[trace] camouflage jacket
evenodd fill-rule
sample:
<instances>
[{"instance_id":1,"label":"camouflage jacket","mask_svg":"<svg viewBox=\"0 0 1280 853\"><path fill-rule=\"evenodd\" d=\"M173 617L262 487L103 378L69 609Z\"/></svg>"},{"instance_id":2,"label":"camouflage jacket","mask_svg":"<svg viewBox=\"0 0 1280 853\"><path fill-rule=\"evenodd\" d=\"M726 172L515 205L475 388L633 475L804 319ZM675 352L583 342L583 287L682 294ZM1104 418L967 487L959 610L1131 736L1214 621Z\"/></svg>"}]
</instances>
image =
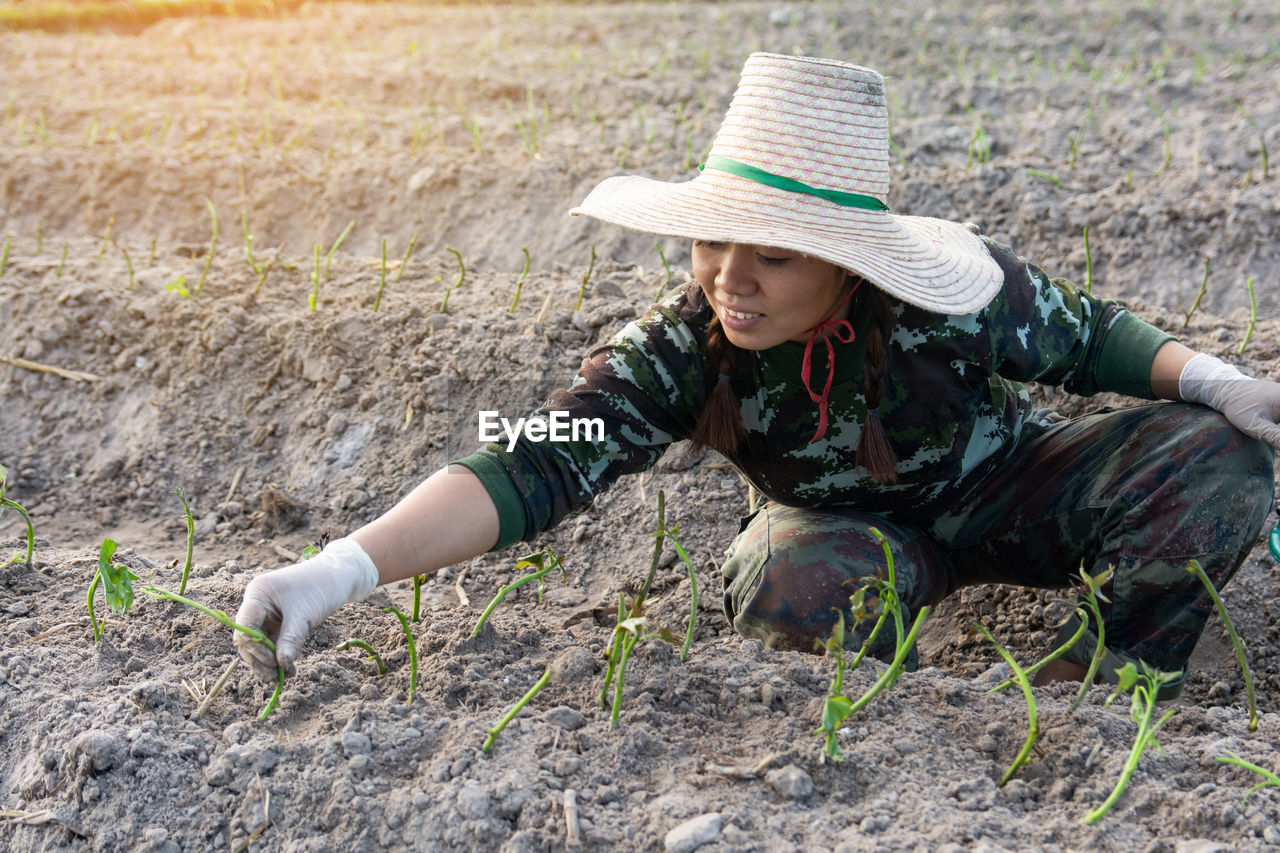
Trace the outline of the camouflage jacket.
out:
<instances>
[{"instance_id":1,"label":"camouflage jacket","mask_svg":"<svg viewBox=\"0 0 1280 853\"><path fill-rule=\"evenodd\" d=\"M907 521L941 512L1001 463L1018 439L1032 406L1022 382L1052 383L1082 396L1110 390L1151 400L1149 374L1155 351L1173 337L1143 322L1112 301L1092 297L1015 256L1007 247L986 241L1006 277L1002 289L986 307L971 315L942 315L893 299L893 330L888 345L879 415L898 460L896 484L878 485L854 459L866 413L862 364L870 302L861 299L853 307L854 342L836 346L828 429L813 443L819 412L799 377L804 345L793 341L746 355L732 379L749 439L734 463L767 498L792 506L849 506ZM650 468L671 444L690 436L719 374L706 357L705 342L711 311L696 284L691 283L589 353L569 388L555 393L535 415L542 419L555 410L574 418L600 418L604 425L603 441L535 442L521 437L512 449L491 443L459 462L479 476L496 503L502 525L497 549L552 527L622 476ZM813 348L813 385L820 389L828 371L825 346Z\"/></svg>"}]
</instances>

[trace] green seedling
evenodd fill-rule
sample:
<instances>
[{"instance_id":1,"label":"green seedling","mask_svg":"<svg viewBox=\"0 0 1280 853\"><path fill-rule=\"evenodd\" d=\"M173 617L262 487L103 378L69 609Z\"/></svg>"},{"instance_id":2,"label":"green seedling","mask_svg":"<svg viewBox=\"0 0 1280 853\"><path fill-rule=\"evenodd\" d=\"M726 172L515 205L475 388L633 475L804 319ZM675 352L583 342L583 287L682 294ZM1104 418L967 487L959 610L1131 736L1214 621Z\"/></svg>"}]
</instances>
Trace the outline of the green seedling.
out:
<instances>
[{"instance_id":1,"label":"green seedling","mask_svg":"<svg viewBox=\"0 0 1280 853\"><path fill-rule=\"evenodd\" d=\"M1249 715L1249 732L1256 731L1258 726L1258 715L1252 677L1244 647L1222 600L1219 594L1197 560L1190 560L1185 570L1197 577L1207 590L1227 630L1240 665L1246 690Z\"/></svg>"},{"instance_id":2,"label":"green seedling","mask_svg":"<svg viewBox=\"0 0 1280 853\"><path fill-rule=\"evenodd\" d=\"M1083 229L1083 239L1086 258L1086 274L1085 289L1087 294L1091 294L1093 279L1093 274L1091 252L1089 240L1089 229L1086 225Z\"/></svg>"},{"instance_id":3,"label":"green seedling","mask_svg":"<svg viewBox=\"0 0 1280 853\"><path fill-rule=\"evenodd\" d=\"M69 241L65 240L58 265L56 269L55 276L60 279L62 276L69 247Z\"/></svg>"},{"instance_id":4,"label":"green seedling","mask_svg":"<svg viewBox=\"0 0 1280 853\"><path fill-rule=\"evenodd\" d=\"M1075 612L1080 621L1078 628L1068 640L1034 665L1024 668L1024 671L1029 678L1049 663L1059 658L1075 645L1084 635L1088 628L1088 613L1083 609L1077 606ZM986 692L990 694L1001 691L1016 683L1016 678L1010 677Z\"/></svg>"},{"instance_id":5,"label":"green seedling","mask_svg":"<svg viewBox=\"0 0 1280 853\"><path fill-rule=\"evenodd\" d=\"M1053 174L1042 170L1028 168L1025 173L1029 176L1045 180L1060 188L1064 186L1063 182L1060 178Z\"/></svg>"},{"instance_id":6,"label":"green seedling","mask_svg":"<svg viewBox=\"0 0 1280 853\"><path fill-rule=\"evenodd\" d=\"M406 638L410 662L410 680L407 705L411 705L416 692L418 673L418 665L416 645L408 619L396 606L383 607L384 611L393 613L399 621Z\"/></svg>"},{"instance_id":7,"label":"green seedling","mask_svg":"<svg viewBox=\"0 0 1280 853\"><path fill-rule=\"evenodd\" d=\"M837 736L840 728L849 715L852 705L851 700L843 694L843 681L846 668L844 641L845 630L843 613L837 610L837 621L830 637L823 643L814 643L833 656L836 664L835 673L827 693L823 708L820 728L813 734L825 736L824 755L833 762L843 761L843 754L839 746Z\"/></svg>"},{"instance_id":8,"label":"green seedling","mask_svg":"<svg viewBox=\"0 0 1280 853\"><path fill-rule=\"evenodd\" d=\"M343 651L352 648L358 648L363 650L367 653L369 660L375 663L377 667L377 675L383 675L386 671L386 667L384 662L381 657L373 646L365 641L357 638L348 638L336 647L336 651Z\"/></svg>"},{"instance_id":9,"label":"green seedling","mask_svg":"<svg viewBox=\"0 0 1280 853\"><path fill-rule=\"evenodd\" d=\"M527 247L522 247L522 251L524 256L524 264L523 269L517 280L515 287L515 291L512 303L507 313L514 313L518 304L521 293L523 283L529 272L531 263L529 251Z\"/></svg>"},{"instance_id":10,"label":"green seedling","mask_svg":"<svg viewBox=\"0 0 1280 853\"><path fill-rule=\"evenodd\" d=\"M680 659L683 663L687 658L696 624L696 614L698 603L698 593L693 564L676 535L679 531L678 524L667 525L665 518L665 495L663 490L659 490L657 513L657 528L654 533L655 545L650 567L645 579L629 611L634 615L643 614L643 607L657 570L664 540L670 540L687 569L691 588L691 611L685 639L681 651Z\"/></svg>"},{"instance_id":11,"label":"green seedling","mask_svg":"<svg viewBox=\"0 0 1280 853\"><path fill-rule=\"evenodd\" d=\"M184 491L180 488L175 488L174 492L182 507L187 532L186 537L186 555L180 585L179 594L185 595L189 574L192 566L193 558L194 529L195 525Z\"/></svg>"},{"instance_id":12,"label":"green seedling","mask_svg":"<svg viewBox=\"0 0 1280 853\"><path fill-rule=\"evenodd\" d=\"M372 310L376 313L379 309L383 291L385 286L387 270L386 249L386 237L384 236L381 241L381 255L380 280L378 288L376 292L374 305Z\"/></svg>"},{"instance_id":13,"label":"green seedling","mask_svg":"<svg viewBox=\"0 0 1280 853\"><path fill-rule=\"evenodd\" d=\"M313 269L311 274L312 288L308 301L309 307L309 313L315 313L318 299L320 276L320 258L321 248L320 244L314 244L314 256Z\"/></svg>"},{"instance_id":14,"label":"green seedling","mask_svg":"<svg viewBox=\"0 0 1280 853\"><path fill-rule=\"evenodd\" d=\"M1252 786L1242 799L1240 808L1242 812L1245 811L1248 799L1257 791L1265 787L1280 788L1280 776L1266 769L1245 760L1233 753L1227 753L1223 756L1219 756L1215 759L1221 763L1235 765L1252 771L1264 777L1263 781Z\"/></svg>"},{"instance_id":15,"label":"green seedling","mask_svg":"<svg viewBox=\"0 0 1280 853\"><path fill-rule=\"evenodd\" d=\"M1039 734L1037 707L1028 674L986 628L979 623L975 623L975 627L994 645L997 651L1010 667L1013 673L1013 679L1022 690L1028 709L1028 734L1021 749L999 782L997 787L1003 787L1021 767L1028 763Z\"/></svg>"},{"instance_id":16,"label":"green seedling","mask_svg":"<svg viewBox=\"0 0 1280 853\"><path fill-rule=\"evenodd\" d=\"M253 237L250 231L246 212L242 210L241 217L242 230L245 256L248 264L255 274L261 278L264 276L266 263L258 262L253 253Z\"/></svg>"},{"instance_id":17,"label":"green seedling","mask_svg":"<svg viewBox=\"0 0 1280 853\"><path fill-rule=\"evenodd\" d=\"M101 258L105 252L107 245L110 240L110 236L113 229L114 223L116 218L114 214L109 219L109 220L101 242L96 258Z\"/></svg>"},{"instance_id":18,"label":"green seedling","mask_svg":"<svg viewBox=\"0 0 1280 853\"><path fill-rule=\"evenodd\" d=\"M132 291L134 284L134 279L135 275L134 270L129 253L121 245L120 250L125 260L128 271L128 284L126 290L128 291Z\"/></svg>"},{"instance_id":19,"label":"green seedling","mask_svg":"<svg viewBox=\"0 0 1280 853\"><path fill-rule=\"evenodd\" d=\"M455 248L451 246L446 246L445 249L455 255L460 268L458 279L452 286L446 288L444 297L441 304L440 313L446 313L448 300L451 292L461 286L465 279L466 271L461 253Z\"/></svg>"},{"instance_id":20,"label":"green seedling","mask_svg":"<svg viewBox=\"0 0 1280 853\"><path fill-rule=\"evenodd\" d=\"M664 252L660 241L655 241L655 247L657 248L661 262L666 274L665 280L663 284L659 289L653 300L655 303L660 301L665 292L670 288L673 277L673 272Z\"/></svg>"},{"instance_id":21,"label":"green seedling","mask_svg":"<svg viewBox=\"0 0 1280 853\"><path fill-rule=\"evenodd\" d=\"M1130 717L1138 726L1138 732L1117 784L1102 804L1088 813L1082 821L1088 825L1095 823L1108 813L1121 796L1135 771L1146 748L1153 745L1159 752L1159 746L1155 736L1164 723L1176 713L1176 708L1168 710L1153 723L1157 694L1161 685L1175 679L1177 675L1152 669L1143 661L1141 674L1131 661L1117 671L1119 680L1114 691L1108 699L1107 705L1122 693L1130 692Z\"/></svg>"},{"instance_id":22,"label":"green seedling","mask_svg":"<svg viewBox=\"0 0 1280 853\"><path fill-rule=\"evenodd\" d=\"M427 578L427 574L422 574L413 576L413 600L412 621L417 624L420 620L421 589Z\"/></svg>"},{"instance_id":23,"label":"green seedling","mask_svg":"<svg viewBox=\"0 0 1280 853\"><path fill-rule=\"evenodd\" d=\"M1204 263L1204 272L1201 284L1194 301L1190 309L1184 312L1185 318L1183 329L1187 328L1195 312L1199 309L1201 302L1207 291L1207 283L1209 276L1210 262L1210 258L1206 257Z\"/></svg>"},{"instance_id":24,"label":"green seedling","mask_svg":"<svg viewBox=\"0 0 1280 853\"><path fill-rule=\"evenodd\" d=\"M549 681L552 674L552 670L549 666L540 678L492 728L487 729L487 737L482 746L482 752L488 755L498 736L503 730L515 717L545 686Z\"/></svg>"},{"instance_id":25,"label":"green seedling","mask_svg":"<svg viewBox=\"0 0 1280 853\"><path fill-rule=\"evenodd\" d=\"M8 508L12 508L21 515L25 522L27 530L26 537L27 544L25 562L29 569L33 567L32 561L34 546L34 534L32 522L26 508L6 497L8 471L5 466L0 465L0 515ZM18 560L17 554L4 565L10 564Z\"/></svg>"},{"instance_id":26,"label":"green seedling","mask_svg":"<svg viewBox=\"0 0 1280 853\"><path fill-rule=\"evenodd\" d=\"M1098 672L1107 653L1105 641L1105 624L1101 614L1099 599L1107 600L1101 592L1102 587L1109 583L1114 574L1114 567L1110 567L1096 576L1089 576L1082 566L1079 573L1084 585L1084 604L1092 615L1096 629L1097 642L1087 670L1070 710L1075 711L1082 703Z\"/></svg>"},{"instance_id":27,"label":"green seedling","mask_svg":"<svg viewBox=\"0 0 1280 853\"><path fill-rule=\"evenodd\" d=\"M148 584L140 587L138 591L152 598L177 602L206 614L228 628L244 633L253 640L267 647L274 654L276 645L260 631L237 623L223 611L212 608L178 594L153 585ZM259 719L266 719L277 706L282 689L285 675L284 667L280 665L277 669L277 678L275 687L271 696L259 715Z\"/></svg>"},{"instance_id":28,"label":"green seedling","mask_svg":"<svg viewBox=\"0 0 1280 853\"><path fill-rule=\"evenodd\" d=\"M165 290L174 293L183 298L189 298L191 295L186 286L186 276L180 275L165 285Z\"/></svg>"},{"instance_id":29,"label":"green seedling","mask_svg":"<svg viewBox=\"0 0 1280 853\"><path fill-rule=\"evenodd\" d=\"M981 124L975 124L969 144L968 153L965 168L966 172L975 160L980 164L989 163L991 156L991 141Z\"/></svg>"},{"instance_id":30,"label":"green seedling","mask_svg":"<svg viewBox=\"0 0 1280 853\"><path fill-rule=\"evenodd\" d=\"M1243 354L1246 347L1250 340L1256 326L1257 314L1257 302L1253 278L1247 278L1247 287L1250 299L1250 317L1246 332L1237 350L1237 355Z\"/></svg>"},{"instance_id":31,"label":"green seedling","mask_svg":"<svg viewBox=\"0 0 1280 853\"><path fill-rule=\"evenodd\" d=\"M523 557L515 567L517 571L523 568L533 568L534 571L499 589L481 615L469 637L477 637L483 626L499 603L514 590L535 579L538 583L538 599L540 604L545 586L543 578L558 566L561 570L563 578L567 581L567 573L563 567L560 558L549 548Z\"/></svg>"},{"instance_id":32,"label":"green seedling","mask_svg":"<svg viewBox=\"0 0 1280 853\"><path fill-rule=\"evenodd\" d=\"M105 621L100 622L96 618L94 603L95 594L99 586L103 587L104 599L114 612L125 614L134 600L133 580L137 580L138 576L132 573L127 566L114 562L113 558L117 548L117 543L109 538L104 540L100 547L98 568L88 590L86 602L95 644L101 638Z\"/></svg>"},{"instance_id":33,"label":"green seedling","mask_svg":"<svg viewBox=\"0 0 1280 853\"><path fill-rule=\"evenodd\" d=\"M580 310L583 300L587 283L593 271L596 258L596 253L593 245L590 252L589 265L582 278L574 311Z\"/></svg>"},{"instance_id":34,"label":"green seedling","mask_svg":"<svg viewBox=\"0 0 1280 853\"><path fill-rule=\"evenodd\" d=\"M325 267L325 280L330 279L330 266L333 256L354 227L355 222L352 219L347 225L332 245L329 250L326 256Z\"/></svg>"},{"instance_id":35,"label":"green seedling","mask_svg":"<svg viewBox=\"0 0 1280 853\"><path fill-rule=\"evenodd\" d=\"M419 236L415 234L411 239L392 283L399 283L400 280L406 268L411 254Z\"/></svg>"},{"instance_id":36,"label":"green seedling","mask_svg":"<svg viewBox=\"0 0 1280 853\"><path fill-rule=\"evenodd\" d=\"M218 221L216 211L211 201L206 196L204 200L212 221L212 233L210 245L201 275L193 291L193 295L198 295L201 291L210 269L214 258L218 237Z\"/></svg>"},{"instance_id":37,"label":"green seedling","mask_svg":"<svg viewBox=\"0 0 1280 853\"><path fill-rule=\"evenodd\" d=\"M0 253L0 278L4 275L5 270L10 253L11 243L11 239L6 239L4 243L3 249Z\"/></svg>"}]
</instances>

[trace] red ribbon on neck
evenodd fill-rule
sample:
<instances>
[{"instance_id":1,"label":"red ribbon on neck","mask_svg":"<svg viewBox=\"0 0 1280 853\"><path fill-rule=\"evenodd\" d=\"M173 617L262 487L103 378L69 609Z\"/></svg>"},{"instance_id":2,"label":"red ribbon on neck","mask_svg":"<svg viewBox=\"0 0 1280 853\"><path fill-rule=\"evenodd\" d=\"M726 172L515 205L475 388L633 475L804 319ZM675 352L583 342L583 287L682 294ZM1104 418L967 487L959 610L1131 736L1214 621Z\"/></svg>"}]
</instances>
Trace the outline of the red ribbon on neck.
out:
<instances>
[{"instance_id":1,"label":"red ribbon on neck","mask_svg":"<svg viewBox=\"0 0 1280 853\"><path fill-rule=\"evenodd\" d=\"M825 433L828 423L829 393L833 383L835 370L834 357L834 347L830 339L829 333L845 344L852 343L855 338L855 331L848 319L831 320L850 300L861 282L861 278L857 278L849 292L835 307L822 322L808 330L810 335L806 345L801 368L801 379L812 401L819 405L819 423L816 433L809 443L813 443L821 439ZM820 337L827 349L828 371L826 381L821 394L815 393L810 384L812 369L811 359L815 339Z\"/></svg>"}]
</instances>

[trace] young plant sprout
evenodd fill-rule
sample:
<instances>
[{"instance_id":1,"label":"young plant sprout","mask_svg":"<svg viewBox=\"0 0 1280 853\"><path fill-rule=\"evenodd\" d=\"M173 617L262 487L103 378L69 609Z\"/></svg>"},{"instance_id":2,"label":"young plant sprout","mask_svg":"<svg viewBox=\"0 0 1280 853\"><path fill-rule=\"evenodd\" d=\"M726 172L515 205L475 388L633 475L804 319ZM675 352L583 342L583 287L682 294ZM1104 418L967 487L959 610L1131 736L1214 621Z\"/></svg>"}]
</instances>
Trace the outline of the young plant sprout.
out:
<instances>
[{"instance_id":1,"label":"young plant sprout","mask_svg":"<svg viewBox=\"0 0 1280 853\"><path fill-rule=\"evenodd\" d=\"M387 270L386 249L386 237L384 236L381 241L381 253L380 280L378 288L376 292L374 305L372 310L376 313L379 309L383 291L385 287Z\"/></svg>"},{"instance_id":2,"label":"young plant sprout","mask_svg":"<svg viewBox=\"0 0 1280 853\"><path fill-rule=\"evenodd\" d=\"M247 217L247 212L242 210L241 217L243 239L246 260L256 276L264 277L266 264L258 261L254 256L252 247L253 241L253 237L250 232Z\"/></svg>"},{"instance_id":3,"label":"young plant sprout","mask_svg":"<svg viewBox=\"0 0 1280 853\"><path fill-rule=\"evenodd\" d=\"M530 255L527 247L522 247L522 251L524 255L524 265L521 273L517 280L512 304L508 310L508 313L513 313L516 309L520 296L523 283L530 269Z\"/></svg>"},{"instance_id":4,"label":"young plant sprout","mask_svg":"<svg viewBox=\"0 0 1280 853\"><path fill-rule=\"evenodd\" d=\"M415 235L411 239L397 271L395 278L393 279L393 283L398 283L403 275L414 247L419 236Z\"/></svg>"},{"instance_id":5,"label":"young plant sprout","mask_svg":"<svg viewBox=\"0 0 1280 853\"><path fill-rule=\"evenodd\" d=\"M1236 754L1230 752L1216 758L1217 762L1238 766L1252 771L1264 777L1263 781L1252 786L1246 793L1241 802L1240 811L1245 811L1248 799L1257 791L1265 787L1280 788L1280 776L1255 764L1246 761Z\"/></svg>"},{"instance_id":6,"label":"young plant sprout","mask_svg":"<svg viewBox=\"0 0 1280 853\"><path fill-rule=\"evenodd\" d=\"M1156 697L1160 686L1174 679L1177 675L1152 669L1143 662L1141 675L1131 661L1118 671L1119 680L1114 691L1108 699L1107 705L1122 693L1130 692L1130 717L1138 726L1138 732L1117 784L1103 803L1088 813L1082 821L1087 825L1095 823L1108 813L1122 795L1146 748L1153 745L1159 750L1156 734L1166 721L1176 713L1176 708L1168 710L1153 724Z\"/></svg>"},{"instance_id":7,"label":"young plant sprout","mask_svg":"<svg viewBox=\"0 0 1280 853\"><path fill-rule=\"evenodd\" d=\"M393 613L399 621L406 639L410 662L410 682L406 705L411 705L416 692L416 687L418 675L418 665L416 643L411 630L408 618L396 607L394 605L383 608L385 612Z\"/></svg>"},{"instance_id":8,"label":"young plant sprout","mask_svg":"<svg viewBox=\"0 0 1280 853\"><path fill-rule=\"evenodd\" d=\"M578 311L581 307L585 292L585 288L594 268L594 264L596 259L596 253L593 245L590 252L590 258L588 267L582 278L574 311Z\"/></svg>"},{"instance_id":9,"label":"young plant sprout","mask_svg":"<svg viewBox=\"0 0 1280 853\"><path fill-rule=\"evenodd\" d=\"M1092 262L1089 239L1089 229L1086 225L1083 229L1083 238L1086 260L1086 271L1085 292L1091 294L1093 279L1093 275Z\"/></svg>"},{"instance_id":10,"label":"young plant sprout","mask_svg":"<svg viewBox=\"0 0 1280 853\"><path fill-rule=\"evenodd\" d=\"M347 225L332 245L326 256L325 267L325 278L327 281L330 277L330 264L335 253L354 227L355 222L352 219Z\"/></svg>"},{"instance_id":11,"label":"young plant sprout","mask_svg":"<svg viewBox=\"0 0 1280 853\"><path fill-rule=\"evenodd\" d=\"M25 563L29 569L33 567L32 563L34 544L34 534L32 522L26 508L6 497L8 471L5 466L0 465L0 515L8 508L12 508L22 516L26 524L27 530L26 538L27 544ZM18 560L18 556L16 555L5 564L7 565Z\"/></svg>"},{"instance_id":12,"label":"young plant sprout","mask_svg":"<svg viewBox=\"0 0 1280 853\"><path fill-rule=\"evenodd\" d=\"M205 202L210 214L212 221L212 233L210 247L207 254L206 261L199 280L193 291L193 295L198 295L200 292L211 268L216 248L218 237L218 221L216 211L211 201L206 197Z\"/></svg>"},{"instance_id":13,"label":"young plant sprout","mask_svg":"<svg viewBox=\"0 0 1280 853\"><path fill-rule=\"evenodd\" d=\"M1207 283L1209 275L1210 262L1210 258L1206 256L1204 263L1204 272L1201 284L1194 301L1190 309L1184 312L1185 318L1183 329L1187 328L1193 315L1198 309L1207 290Z\"/></svg>"},{"instance_id":14,"label":"young plant sprout","mask_svg":"<svg viewBox=\"0 0 1280 853\"><path fill-rule=\"evenodd\" d=\"M561 568L562 575L567 581L567 573L563 567L560 558L549 548L523 557L515 567L517 571L523 568L533 568L534 571L499 589L499 590L482 613L470 637L476 637L496 607L506 596L519 587L533 580L538 580L538 599L540 604L545 585L542 578L557 567Z\"/></svg>"},{"instance_id":15,"label":"young plant sprout","mask_svg":"<svg viewBox=\"0 0 1280 853\"><path fill-rule=\"evenodd\" d=\"M495 743L498 736L503 730L515 717L545 686L549 681L553 671L549 666L536 682L492 728L487 729L487 737L482 746L482 752L487 754Z\"/></svg>"},{"instance_id":16,"label":"young plant sprout","mask_svg":"<svg viewBox=\"0 0 1280 853\"><path fill-rule=\"evenodd\" d=\"M101 258L105 252L106 247L110 239L116 217L113 213L109 220L101 242L96 258Z\"/></svg>"},{"instance_id":17,"label":"young plant sprout","mask_svg":"<svg viewBox=\"0 0 1280 853\"><path fill-rule=\"evenodd\" d=\"M1247 278L1247 287L1250 299L1250 319L1244 337L1237 350L1237 355L1242 354L1250 340L1256 325L1257 315L1257 302L1254 284L1254 278Z\"/></svg>"},{"instance_id":18,"label":"young plant sprout","mask_svg":"<svg viewBox=\"0 0 1280 853\"><path fill-rule=\"evenodd\" d=\"M62 276L69 247L69 241L65 240L58 265L56 268L55 277L60 279Z\"/></svg>"},{"instance_id":19,"label":"young plant sprout","mask_svg":"<svg viewBox=\"0 0 1280 853\"><path fill-rule=\"evenodd\" d=\"M363 650L367 653L369 660L375 663L377 668L377 675L383 675L386 671L386 667L381 657L372 645L363 640L353 637L346 640L339 644L336 648L337 651L343 651L352 648L358 648Z\"/></svg>"},{"instance_id":20,"label":"young plant sprout","mask_svg":"<svg viewBox=\"0 0 1280 853\"><path fill-rule=\"evenodd\" d=\"M830 637L823 643L814 643L822 648L834 658L836 667L823 707L820 727L813 734L825 736L824 756L835 763L843 760L843 754L838 744L837 735L844 721L849 715L852 703L843 693L843 680L846 669L844 645L844 620L842 612L837 611L837 621Z\"/></svg>"},{"instance_id":21,"label":"young plant sprout","mask_svg":"<svg viewBox=\"0 0 1280 853\"><path fill-rule=\"evenodd\" d=\"M427 575L423 574L413 576L413 602L412 621L417 624L420 620L421 587L426 581Z\"/></svg>"},{"instance_id":22,"label":"young plant sprout","mask_svg":"<svg viewBox=\"0 0 1280 853\"><path fill-rule=\"evenodd\" d=\"M619 621L612 634L606 650L607 662L604 684L599 699L600 708L608 707L608 693L612 683L614 690L610 719L610 729L616 728L620 713L623 696L626 665L635 647L644 640L652 636L674 644L674 637L663 628L654 633L648 630L653 626L646 617L635 615L623 618L628 613L625 602L625 596L620 596L619 607Z\"/></svg>"},{"instance_id":23,"label":"young plant sprout","mask_svg":"<svg viewBox=\"0 0 1280 853\"><path fill-rule=\"evenodd\" d=\"M1237 656L1241 669L1246 689L1249 718L1248 730L1252 732L1258 729L1258 716L1252 677L1244 647L1220 596L1200 564L1194 559L1187 564L1186 570L1197 577L1206 588L1226 628Z\"/></svg>"},{"instance_id":24,"label":"young plant sprout","mask_svg":"<svg viewBox=\"0 0 1280 853\"><path fill-rule=\"evenodd\" d=\"M1028 763L1039 733L1037 707L1028 674L986 628L978 623L974 626L994 645L997 651L1010 667L1013 673L1013 679L1022 690L1028 711L1028 734L1021 749L999 782L997 787L1003 787L1021 767Z\"/></svg>"},{"instance_id":25,"label":"young plant sprout","mask_svg":"<svg viewBox=\"0 0 1280 853\"><path fill-rule=\"evenodd\" d=\"M94 604L95 593L99 585L103 586L104 599L114 612L125 614L134 600L132 581L139 579L125 565L114 562L113 558L117 548L117 543L107 537L100 546L98 568L87 592L87 607L95 644L100 639L103 632L105 621L99 622L96 618Z\"/></svg>"},{"instance_id":26,"label":"young plant sprout","mask_svg":"<svg viewBox=\"0 0 1280 853\"><path fill-rule=\"evenodd\" d=\"M455 255L460 268L458 280L451 286L446 288L444 297L441 304L440 313L446 313L448 299L452 291L461 286L465 279L466 271L461 253L455 248L451 246L446 246L445 249Z\"/></svg>"},{"instance_id":27,"label":"young plant sprout","mask_svg":"<svg viewBox=\"0 0 1280 853\"><path fill-rule=\"evenodd\" d=\"M315 313L318 299L320 276L320 256L321 248L320 244L314 244L314 256L313 269L311 274L312 288L308 301L309 307L309 313Z\"/></svg>"},{"instance_id":28,"label":"young plant sprout","mask_svg":"<svg viewBox=\"0 0 1280 853\"><path fill-rule=\"evenodd\" d=\"M186 555L180 585L179 594L185 594L189 575L192 566L194 533L194 520L183 490L179 488L175 488L174 492L181 504L187 531L186 546Z\"/></svg>"},{"instance_id":29,"label":"young plant sprout","mask_svg":"<svg viewBox=\"0 0 1280 853\"><path fill-rule=\"evenodd\" d=\"M7 238L4 243L3 249L0 253L0 278L4 275L5 268L10 254L11 240Z\"/></svg>"},{"instance_id":30,"label":"young plant sprout","mask_svg":"<svg viewBox=\"0 0 1280 853\"><path fill-rule=\"evenodd\" d=\"M189 298L191 294L186 287L186 276L180 275L165 285L165 290L174 293L183 298Z\"/></svg>"}]
</instances>

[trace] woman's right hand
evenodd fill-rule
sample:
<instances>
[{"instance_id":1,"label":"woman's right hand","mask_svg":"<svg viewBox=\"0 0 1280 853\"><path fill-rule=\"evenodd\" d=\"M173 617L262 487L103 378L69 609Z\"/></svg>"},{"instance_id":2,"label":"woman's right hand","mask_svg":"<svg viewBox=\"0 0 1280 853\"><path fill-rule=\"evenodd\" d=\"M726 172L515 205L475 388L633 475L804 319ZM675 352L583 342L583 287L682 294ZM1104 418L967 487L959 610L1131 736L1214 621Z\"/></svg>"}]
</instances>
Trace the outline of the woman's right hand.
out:
<instances>
[{"instance_id":1,"label":"woman's right hand","mask_svg":"<svg viewBox=\"0 0 1280 853\"><path fill-rule=\"evenodd\" d=\"M320 553L308 560L257 576L247 586L236 619L237 624L260 631L275 644L275 653L241 631L233 631L233 641L241 658L265 681L275 681L280 666L291 676L302 644L309 633L322 621L344 604L366 598L379 584L379 573L365 550L349 537L330 542Z\"/></svg>"}]
</instances>

